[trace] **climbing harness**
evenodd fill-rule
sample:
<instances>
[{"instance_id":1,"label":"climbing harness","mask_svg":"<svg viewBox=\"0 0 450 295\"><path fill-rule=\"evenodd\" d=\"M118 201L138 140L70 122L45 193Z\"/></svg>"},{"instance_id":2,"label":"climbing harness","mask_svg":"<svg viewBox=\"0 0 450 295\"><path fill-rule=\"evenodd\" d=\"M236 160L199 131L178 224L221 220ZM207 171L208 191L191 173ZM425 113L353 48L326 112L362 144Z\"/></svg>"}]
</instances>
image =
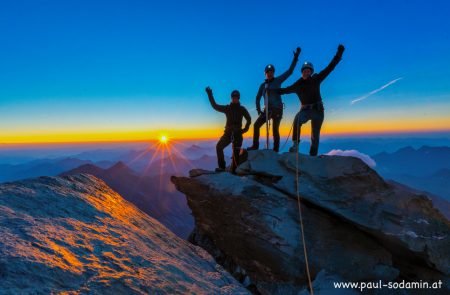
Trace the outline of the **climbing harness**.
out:
<instances>
[{"instance_id":1,"label":"climbing harness","mask_svg":"<svg viewBox=\"0 0 450 295\"><path fill-rule=\"evenodd\" d=\"M314 102L316 103L302 105L300 110L310 110L315 109L319 110L324 108L323 103L322 101L317 101L319 102Z\"/></svg>"}]
</instances>

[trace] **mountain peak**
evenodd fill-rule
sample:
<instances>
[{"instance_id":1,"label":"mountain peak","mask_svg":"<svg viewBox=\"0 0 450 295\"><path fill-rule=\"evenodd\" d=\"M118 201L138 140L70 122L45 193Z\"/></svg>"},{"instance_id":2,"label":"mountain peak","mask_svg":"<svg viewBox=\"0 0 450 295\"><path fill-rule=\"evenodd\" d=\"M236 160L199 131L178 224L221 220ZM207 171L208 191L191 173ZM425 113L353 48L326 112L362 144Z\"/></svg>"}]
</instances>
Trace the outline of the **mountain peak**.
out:
<instances>
[{"instance_id":1,"label":"mountain peak","mask_svg":"<svg viewBox=\"0 0 450 295\"><path fill-rule=\"evenodd\" d=\"M408 146L398 149L396 153L407 153L416 152L416 148L415 150L414 148L410 146Z\"/></svg>"},{"instance_id":2,"label":"mountain peak","mask_svg":"<svg viewBox=\"0 0 450 295\"><path fill-rule=\"evenodd\" d=\"M192 145L188 148L191 149L196 150L200 150L203 149L199 146L195 144Z\"/></svg>"},{"instance_id":3,"label":"mountain peak","mask_svg":"<svg viewBox=\"0 0 450 295\"><path fill-rule=\"evenodd\" d=\"M2 291L13 294L31 293L57 293L69 290L76 293L124 293L128 294L183 293L189 291L194 293L227 294L247 294L248 292L220 267L214 261L206 252L177 237L158 222L133 206L111 189L102 181L90 175L79 174L74 176L56 177L43 177L0 185L0 274L2 278Z\"/></svg>"},{"instance_id":4,"label":"mountain peak","mask_svg":"<svg viewBox=\"0 0 450 295\"><path fill-rule=\"evenodd\" d=\"M101 168L93 164L85 164L78 167L62 173L61 172L60 176L66 176L71 175L84 173L85 174L97 175L101 174L104 170Z\"/></svg>"},{"instance_id":5,"label":"mountain peak","mask_svg":"<svg viewBox=\"0 0 450 295\"><path fill-rule=\"evenodd\" d=\"M118 161L118 162L106 170L107 171L111 173L111 172L115 172L128 173L135 174L134 171L123 162L122 161Z\"/></svg>"}]
</instances>

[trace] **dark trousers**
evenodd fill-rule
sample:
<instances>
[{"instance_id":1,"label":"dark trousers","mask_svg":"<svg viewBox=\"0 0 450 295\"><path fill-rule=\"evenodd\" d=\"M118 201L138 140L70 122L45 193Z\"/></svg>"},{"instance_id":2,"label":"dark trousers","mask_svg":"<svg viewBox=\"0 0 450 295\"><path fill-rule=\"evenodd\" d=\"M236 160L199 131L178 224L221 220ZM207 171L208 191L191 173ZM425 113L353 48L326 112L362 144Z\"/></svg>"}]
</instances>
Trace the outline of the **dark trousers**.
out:
<instances>
[{"instance_id":1,"label":"dark trousers","mask_svg":"<svg viewBox=\"0 0 450 295\"><path fill-rule=\"evenodd\" d=\"M241 130L228 130L226 129L224 133L218 142L216 146L216 150L218 161L218 167L224 169L226 168L226 164L224 156L224 150L231 142L232 144L233 154L232 159L232 163L231 167L233 172L234 172L239 162L239 155L243 140L242 134Z\"/></svg>"},{"instance_id":2,"label":"dark trousers","mask_svg":"<svg viewBox=\"0 0 450 295\"><path fill-rule=\"evenodd\" d=\"M272 119L272 131L274 143L273 146L273 151L279 152L280 138L279 128L283 113L283 109L269 109L269 120ZM260 129L266 122L266 114L264 110L254 123L253 142L253 147L259 148Z\"/></svg>"},{"instance_id":3,"label":"dark trousers","mask_svg":"<svg viewBox=\"0 0 450 295\"><path fill-rule=\"evenodd\" d=\"M324 111L322 106L317 108L309 109L303 109L299 111L296 115L294 119L293 135L292 137L293 141L298 143L300 140L301 125L311 120L311 139L310 156L317 156L318 152L320 137L320 132L322 124L324 120Z\"/></svg>"}]
</instances>

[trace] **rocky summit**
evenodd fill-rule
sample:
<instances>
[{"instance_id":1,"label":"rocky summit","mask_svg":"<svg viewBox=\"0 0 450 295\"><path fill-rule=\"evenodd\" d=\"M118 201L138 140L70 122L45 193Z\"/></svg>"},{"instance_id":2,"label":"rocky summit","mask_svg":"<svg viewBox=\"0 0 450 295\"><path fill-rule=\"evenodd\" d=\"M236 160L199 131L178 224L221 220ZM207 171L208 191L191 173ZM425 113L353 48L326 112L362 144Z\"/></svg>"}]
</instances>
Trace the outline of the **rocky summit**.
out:
<instances>
[{"instance_id":1,"label":"rocky summit","mask_svg":"<svg viewBox=\"0 0 450 295\"><path fill-rule=\"evenodd\" d=\"M338 294L331 283L339 281L365 282L376 281L390 282L411 281L443 282L441 289L433 290L433 294L448 294L450 283L450 222L440 208L436 208L428 196L386 181L358 158L334 156L311 157L293 153L277 154L269 150L251 151L247 161L238 167L237 175L197 170L190 171L190 177L173 177L172 181L180 191L185 194L195 219L196 227L190 238L191 242L204 248L239 281L255 294L307 294L307 279L300 224L298 204L300 200L305 233L304 237L315 294ZM426 290L379 290L369 290L367 294L426 294ZM345 294L355 293L348 289Z\"/></svg>"},{"instance_id":2,"label":"rocky summit","mask_svg":"<svg viewBox=\"0 0 450 295\"><path fill-rule=\"evenodd\" d=\"M157 221L136 208L111 189L102 181L92 176L82 175L59 177L44 177L0 185L0 294L52 294L56 293L75 294L248 294L248 290L244 288L213 259L206 251L179 238Z\"/></svg>"}]
</instances>

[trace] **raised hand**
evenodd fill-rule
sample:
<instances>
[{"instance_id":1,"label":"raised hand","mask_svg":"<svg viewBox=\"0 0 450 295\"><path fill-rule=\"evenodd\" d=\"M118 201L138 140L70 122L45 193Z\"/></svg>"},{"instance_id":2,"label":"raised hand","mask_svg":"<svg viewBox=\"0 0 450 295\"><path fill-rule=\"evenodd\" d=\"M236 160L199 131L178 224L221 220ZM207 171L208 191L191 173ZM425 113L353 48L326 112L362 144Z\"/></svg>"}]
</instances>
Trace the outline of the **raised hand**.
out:
<instances>
[{"instance_id":1,"label":"raised hand","mask_svg":"<svg viewBox=\"0 0 450 295\"><path fill-rule=\"evenodd\" d=\"M205 90L208 95L212 95L212 90L209 86L205 88Z\"/></svg>"},{"instance_id":2,"label":"raised hand","mask_svg":"<svg viewBox=\"0 0 450 295\"><path fill-rule=\"evenodd\" d=\"M294 57L298 59L298 57L301 51L301 48L299 47L298 46L294 52L293 51Z\"/></svg>"}]
</instances>

